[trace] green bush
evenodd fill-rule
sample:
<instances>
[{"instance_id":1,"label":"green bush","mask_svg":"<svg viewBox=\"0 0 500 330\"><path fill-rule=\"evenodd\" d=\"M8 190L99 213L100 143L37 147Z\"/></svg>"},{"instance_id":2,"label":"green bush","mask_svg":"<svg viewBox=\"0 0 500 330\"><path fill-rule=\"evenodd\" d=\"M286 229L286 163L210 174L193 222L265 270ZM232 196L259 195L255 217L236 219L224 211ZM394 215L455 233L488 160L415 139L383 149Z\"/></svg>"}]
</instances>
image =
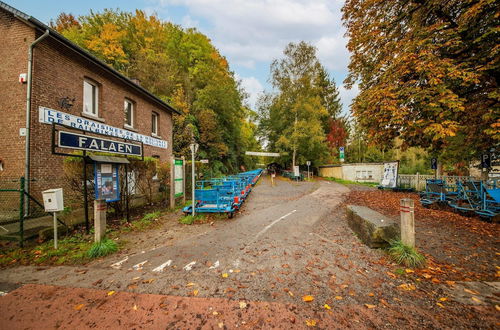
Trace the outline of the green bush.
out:
<instances>
[{"instance_id":1,"label":"green bush","mask_svg":"<svg viewBox=\"0 0 500 330\"><path fill-rule=\"evenodd\" d=\"M416 268L421 267L425 265L425 257L419 253L417 251L415 248L404 244L399 240L393 241L388 249L388 253L391 258L398 264L403 265L407 267Z\"/></svg>"},{"instance_id":2,"label":"green bush","mask_svg":"<svg viewBox=\"0 0 500 330\"><path fill-rule=\"evenodd\" d=\"M105 256L115 252L118 251L118 247L115 241L105 238L99 242L94 243L88 251L86 255L90 258L96 258Z\"/></svg>"}]
</instances>

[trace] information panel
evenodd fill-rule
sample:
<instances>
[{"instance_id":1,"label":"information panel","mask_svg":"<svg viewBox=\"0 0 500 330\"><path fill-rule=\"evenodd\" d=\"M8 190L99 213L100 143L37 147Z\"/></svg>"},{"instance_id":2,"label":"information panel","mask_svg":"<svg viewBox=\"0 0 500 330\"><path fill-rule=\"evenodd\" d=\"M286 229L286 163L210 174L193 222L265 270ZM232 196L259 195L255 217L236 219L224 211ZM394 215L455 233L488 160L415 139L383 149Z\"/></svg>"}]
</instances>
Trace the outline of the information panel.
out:
<instances>
[{"instance_id":1,"label":"information panel","mask_svg":"<svg viewBox=\"0 0 500 330\"><path fill-rule=\"evenodd\" d=\"M381 184L382 187L389 188L395 188L397 187L398 167L399 163L400 162L397 161L393 162L388 162L384 163L384 169Z\"/></svg>"},{"instance_id":2,"label":"information panel","mask_svg":"<svg viewBox=\"0 0 500 330\"><path fill-rule=\"evenodd\" d=\"M118 164L100 163L94 163L95 192L95 199L103 199L107 202L112 202L121 200L120 199L119 178L118 173Z\"/></svg>"},{"instance_id":3,"label":"information panel","mask_svg":"<svg viewBox=\"0 0 500 330\"><path fill-rule=\"evenodd\" d=\"M183 187L184 189L183 179L184 181L183 164L183 160L179 159L175 159L174 162L174 187L175 197L179 197L183 195L184 194Z\"/></svg>"}]
</instances>

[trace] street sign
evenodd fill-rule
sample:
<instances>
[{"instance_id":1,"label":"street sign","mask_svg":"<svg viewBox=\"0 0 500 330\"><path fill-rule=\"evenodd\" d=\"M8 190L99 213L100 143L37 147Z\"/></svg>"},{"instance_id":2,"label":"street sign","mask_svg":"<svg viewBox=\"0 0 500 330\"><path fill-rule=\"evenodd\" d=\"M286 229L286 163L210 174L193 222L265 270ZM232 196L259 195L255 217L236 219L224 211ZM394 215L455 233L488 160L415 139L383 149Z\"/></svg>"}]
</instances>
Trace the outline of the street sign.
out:
<instances>
[{"instance_id":1,"label":"street sign","mask_svg":"<svg viewBox=\"0 0 500 330\"><path fill-rule=\"evenodd\" d=\"M437 158L431 158L431 169L436 170L437 170L437 166L438 162Z\"/></svg>"},{"instance_id":2,"label":"street sign","mask_svg":"<svg viewBox=\"0 0 500 330\"><path fill-rule=\"evenodd\" d=\"M486 153L481 155L481 168L486 169L491 167L491 159L490 154Z\"/></svg>"},{"instance_id":3,"label":"street sign","mask_svg":"<svg viewBox=\"0 0 500 330\"><path fill-rule=\"evenodd\" d=\"M339 157L341 162L344 162L345 158L344 149L344 147L340 147L339 150Z\"/></svg>"},{"instance_id":4,"label":"street sign","mask_svg":"<svg viewBox=\"0 0 500 330\"><path fill-rule=\"evenodd\" d=\"M122 142L80 134L62 131L59 131L59 136L58 147L91 151L98 151L119 154L141 156L142 154L142 149L141 145Z\"/></svg>"},{"instance_id":5,"label":"street sign","mask_svg":"<svg viewBox=\"0 0 500 330\"><path fill-rule=\"evenodd\" d=\"M311 164L311 161L307 161L306 164L308 166L312 165Z\"/></svg>"},{"instance_id":6,"label":"street sign","mask_svg":"<svg viewBox=\"0 0 500 330\"><path fill-rule=\"evenodd\" d=\"M200 162L204 164L208 164L209 162L209 160L207 159L201 159Z\"/></svg>"}]
</instances>

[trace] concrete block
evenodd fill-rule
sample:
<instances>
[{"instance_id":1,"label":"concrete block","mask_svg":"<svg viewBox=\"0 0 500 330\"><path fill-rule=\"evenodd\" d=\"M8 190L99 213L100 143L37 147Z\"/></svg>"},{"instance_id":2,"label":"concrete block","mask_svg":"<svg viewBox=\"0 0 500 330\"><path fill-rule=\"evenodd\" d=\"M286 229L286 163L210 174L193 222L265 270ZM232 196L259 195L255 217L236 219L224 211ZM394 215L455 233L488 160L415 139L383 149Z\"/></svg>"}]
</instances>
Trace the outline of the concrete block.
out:
<instances>
[{"instance_id":1,"label":"concrete block","mask_svg":"<svg viewBox=\"0 0 500 330\"><path fill-rule=\"evenodd\" d=\"M388 246L391 240L396 240L400 238L400 228L398 223L393 219L387 217L367 207L354 205L347 205L347 217L349 226L360 239L367 245L372 248L379 248Z\"/></svg>"}]
</instances>

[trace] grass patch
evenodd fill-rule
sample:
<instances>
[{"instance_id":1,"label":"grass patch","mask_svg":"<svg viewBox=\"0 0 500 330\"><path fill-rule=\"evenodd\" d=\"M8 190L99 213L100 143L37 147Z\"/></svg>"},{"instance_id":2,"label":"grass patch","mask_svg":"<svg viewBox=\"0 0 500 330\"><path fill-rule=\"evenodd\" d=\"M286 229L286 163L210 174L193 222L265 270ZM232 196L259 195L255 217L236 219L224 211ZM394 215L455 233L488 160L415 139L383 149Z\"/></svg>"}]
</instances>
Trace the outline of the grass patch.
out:
<instances>
[{"instance_id":1,"label":"grass patch","mask_svg":"<svg viewBox=\"0 0 500 330\"><path fill-rule=\"evenodd\" d=\"M206 219L205 215L198 214L193 217L192 215L186 215L179 219L179 223L184 224L190 225L196 222L204 222L205 218Z\"/></svg>"},{"instance_id":2,"label":"grass patch","mask_svg":"<svg viewBox=\"0 0 500 330\"><path fill-rule=\"evenodd\" d=\"M132 222L131 227L127 230L124 231L138 230L140 231L148 228L155 224L158 219L161 215L161 211L156 211L154 212L148 213L146 214L139 220Z\"/></svg>"},{"instance_id":3,"label":"grass patch","mask_svg":"<svg viewBox=\"0 0 500 330\"><path fill-rule=\"evenodd\" d=\"M330 177L324 177L325 180L331 181L346 185L350 184L367 186L370 187L376 187L380 184L372 182L360 182L347 180Z\"/></svg>"},{"instance_id":4,"label":"grass patch","mask_svg":"<svg viewBox=\"0 0 500 330\"><path fill-rule=\"evenodd\" d=\"M392 260L401 265L412 268L417 268L421 267L425 265L425 257L419 253L415 248L404 244L399 240L393 241L387 251Z\"/></svg>"},{"instance_id":5,"label":"grass patch","mask_svg":"<svg viewBox=\"0 0 500 330\"><path fill-rule=\"evenodd\" d=\"M96 258L103 257L110 254L115 252L118 251L118 247L116 243L112 240L107 238L105 238L99 242L94 243L90 248L87 253L88 258L92 258L90 259Z\"/></svg>"},{"instance_id":6,"label":"grass patch","mask_svg":"<svg viewBox=\"0 0 500 330\"><path fill-rule=\"evenodd\" d=\"M71 265L84 264L90 260L87 255L87 251L91 248L93 241L93 236L79 233L64 237L58 240L58 249L54 250L54 244L53 239L33 247L2 249L0 252L0 267L12 265L57 265L66 264Z\"/></svg>"}]
</instances>

